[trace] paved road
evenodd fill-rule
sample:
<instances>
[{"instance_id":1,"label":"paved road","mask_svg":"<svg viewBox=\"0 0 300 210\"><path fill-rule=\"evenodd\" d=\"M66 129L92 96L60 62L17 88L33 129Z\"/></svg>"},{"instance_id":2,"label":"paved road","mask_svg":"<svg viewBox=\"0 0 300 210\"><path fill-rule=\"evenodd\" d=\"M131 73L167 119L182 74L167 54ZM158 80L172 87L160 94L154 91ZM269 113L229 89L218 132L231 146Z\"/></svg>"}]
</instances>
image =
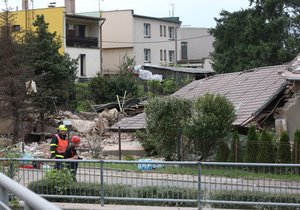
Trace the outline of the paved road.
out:
<instances>
[{"instance_id":1,"label":"paved road","mask_svg":"<svg viewBox=\"0 0 300 210\"><path fill-rule=\"evenodd\" d=\"M228 178L217 176L201 176L201 189L208 191L225 190L232 190L255 191L271 193L286 194L300 194L300 182L287 180L260 179ZM150 186L170 186L194 189L198 189L198 177L191 175L169 174L146 172L140 173L123 171L113 170L105 170L103 176L104 183L109 184L122 184L129 185L133 187ZM95 183L100 183L101 181L100 170L96 169L79 168L77 175L77 180L80 182ZM42 170L20 169L17 178L20 184L27 186L29 182L41 179L46 172Z\"/></svg>"}]
</instances>

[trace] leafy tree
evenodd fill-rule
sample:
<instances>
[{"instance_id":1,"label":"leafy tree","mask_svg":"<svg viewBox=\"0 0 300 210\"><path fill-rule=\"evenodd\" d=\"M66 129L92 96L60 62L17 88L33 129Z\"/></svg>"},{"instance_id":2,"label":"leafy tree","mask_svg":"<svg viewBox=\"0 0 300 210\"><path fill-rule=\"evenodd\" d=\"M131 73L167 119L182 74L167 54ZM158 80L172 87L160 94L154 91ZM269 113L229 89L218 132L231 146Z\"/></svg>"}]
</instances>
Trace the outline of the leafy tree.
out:
<instances>
[{"instance_id":1,"label":"leafy tree","mask_svg":"<svg viewBox=\"0 0 300 210\"><path fill-rule=\"evenodd\" d=\"M193 112L190 118L187 122L184 128L184 132L187 137L191 139L195 149L195 153L201 156L201 158L205 160L209 156L210 156L218 144L218 142L223 141L224 137L230 132L232 124L235 118L235 113L233 104L224 96L207 93L205 95L197 99L194 104L193 108Z\"/></svg>"},{"instance_id":2,"label":"leafy tree","mask_svg":"<svg viewBox=\"0 0 300 210\"><path fill-rule=\"evenodd\" d=\"M241 162L241 146L239 136L237 131L235 131L232 136L231 146L230 153L228 159L229 162Z\"/></svg>"},{"instance_id":3,"label":"leafy tree","mask_svg":"<svg viewBox=\"0 0 300 210\"><path fill-rule=\"evenodd\" d=\"M13 143L17 143L19 136L22 114L27 106L27 104L25 101L26 97L26 93L25 82L33 78L33 72L25 65L24 60L23 53L21 49L17 43L14 35L11 31L11 25L13 25L14 16L10 12L8 9L2 13L0 17L1 25L0 48L0 113L0 117L5 117L13 119Z\"/></svg>"},{"instance_id":4,"label":"leafy tree","mask_svg":"<svg viewBox=\"0 0 300 210\"><path fill-rule=\"evenodd\" d=\"M126 54L125 54L122 59L122 63L121 64L118 68L119 68L120 74L124 74L131 73L135 70L133 69L136 64L135 58L134 57L130 57Z\"/></svg>"},{"instance_id":5,"label":"leafy tree","mask_svg":"<svg viewBox=\"0 0 300 210\"><path fill-rule=\"evenodd\" d=\"M290 140L287 131L283 131L281 134L281 136L279 142L278 157L278 161L281 163L290 163L291 161L291 153Z\"/></svg>"},{"instance_id":6,"label":"leafy tree","mask_svg":"<svg viewBox=\"0 0 300 210\"><path fill-rule=\"evenodd\" d=\"M263 66L278 65L292 60L300 50L300 5L299 1L291 0L250 0L251 8L231 13L227 11L222 11L219 19L215 19L217 23L217 27L210 30L215 39L214 45L214 52L212 53L213 67L218 73L240 71L247 69Z\"/></svg>"},{"instance_id":7,"label":"leafy tree","mask_svg":"<svg viewBox=\"0 0 300 210\"><path fill-rule=\"evenodd\" d=\"M33 24L36 30L32 32L28 32L25 38L29 57L27 59L29 65L33 66L35 74L39 76L38 84L38 96L35 98L39 108L43 111L48 111L53 109L53 103L66 106L69 101L74 97L75 89L74 85L77 71L77 61L71 58L66 54L61 54L59 50L61 49L62 45L60 39L55 32L52 33L48 31L48 23L46 23L43 15L37 15L36 19Z\"/></svg>"},{"instance_id":8,"label":"leafy tree","mask_svg":"<svg viewBox=\"0 0 300 210\"><path fill-rule=\"evenodd\" d=\"M118 95L120 96L124 96L126 90L126 95L137 96L138 94L138 82L133 74L128 73L126 74L121 74L108 77L103 77L100 75L98 75L92 79L89 85L89 88L91 92L92 96L96 103L105 103L115 101L117 100L116 96Z\"/></svg>"},{"instance_id":9,"label":"leafy tree","mask_svg":"<svg viewBox=\"0 0 300 210\"><path fill-rule=\"evenodd\" d=\"M228 157L230 152L230 150L227 143L225 141L221 141L217 150L215 161L218 162L227 162Z\"/></svg>"},{"instance_id":10,"label":"leafy tree","mask_svg":"<svg viewBox=\"0 0 300 210\"><path fill-rule=\"evenodd\" d=\"M257 134L255 125L251 125L248 131L247 141L246 154L245 161L248 162L253 163L257 162L257 158L258 144L258 136Z\"/></svg>"},{"instance_id":11,"label":"leafy tree","mask_svg":"<svg viewBox=\"0 0 300 210\"><path fill-rule=\"evenodd\" d=\"M258 154L257 159L258 162L263 163L274 163L275 161L275 155L274 151L273 142L272 143L273 138L272 134L265 130L263 130L261 134L260 141L259 140L260 145Z\"/></svg>"},{"instance_id":12,"label":"leafy tree","mask_svg":"<svg viewBox=\"0 0 300 210\"><path fill-rule=\"evenodd\" d=\"M126 55L123 57L123 61L119 68L120 71L118 75L113 75L108 77L104 77L99 74L91 80L90 85L89 83L89 88L94 99L96 103L105 103L109 102L116 101L116 95L124 96L126 90L126 95L134 96L138 96L138 86L139 84L136 78L134 73L133 68L135 64L135 58L131 58Z\"/></svg>"},{"instance_id":13,"label":"leafy tree","mask_svg":"<svg viewBox=\"0 0 300 210\"><path fill-rule=\"evenodd\" d=\"M158 154L162 156L167 160L175 159L177 144L176 146L178 132L183 128L184 123L191 113L191 102L187 100L173 97L166 97L164 98L154 98L149 100L145 107L146 120L147 124L146 131L146 135L141 143L148 149L148 153L152 154Z\"/></svg>"}]
</instances>

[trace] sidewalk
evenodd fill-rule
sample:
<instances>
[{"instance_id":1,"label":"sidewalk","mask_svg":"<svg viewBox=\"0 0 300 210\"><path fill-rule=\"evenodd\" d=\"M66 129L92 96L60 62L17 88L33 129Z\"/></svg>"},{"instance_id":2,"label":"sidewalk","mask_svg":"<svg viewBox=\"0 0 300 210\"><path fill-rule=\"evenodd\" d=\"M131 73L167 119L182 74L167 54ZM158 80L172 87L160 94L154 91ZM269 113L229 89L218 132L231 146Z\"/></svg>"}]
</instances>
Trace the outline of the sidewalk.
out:
<instances>
[{"instance_id":1,"label":"sidewalk","mask_svg":"<svg viewBox=\"0 0 300 210\"><path fill-rule=\"evenodd\" d=\"M100 204L85 204L75 203L77 204L71 203L52 203L55 205L60 208L64 210L197 210L197 208L176 207L172 207L154 206L133 206L115 205L104 205L102 208ZM203 210L208 210L213 208L203 208Z\"/></svg>"}]
</instances>

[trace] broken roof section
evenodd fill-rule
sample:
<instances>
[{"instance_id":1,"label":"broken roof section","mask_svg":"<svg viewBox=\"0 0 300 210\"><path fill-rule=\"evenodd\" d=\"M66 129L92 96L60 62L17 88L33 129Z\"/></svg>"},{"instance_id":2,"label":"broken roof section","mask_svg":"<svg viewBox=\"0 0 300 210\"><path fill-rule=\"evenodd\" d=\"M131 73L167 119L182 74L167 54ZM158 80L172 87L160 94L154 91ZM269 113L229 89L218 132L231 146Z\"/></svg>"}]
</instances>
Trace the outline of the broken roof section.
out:
<instances>
[{"instance_id":1,"label":"broken roof section","mask_svg":"<svg viewBox=\"0 0 300 210\"><path fill-rule=\"evenodd\" d=\"M300 80L300 53L299 53L296 58L295 58L284 72L282 72L282 76L286 77L287 80Z\"/></svg>"},{"instance_id":2,"label":"broken roof section","mask_svg":"<svg viewBox=\"0 0 300 210\"><path fill-rule=\"evenodd\" d=\"M172 96L194 100L200 97L206 93L220 94L226 96L235 106L237 117L233 124L239 126L245 126L249 123L269 104L275 99L277 95L285 89L287 82L285 78L280 73L287 69L289 65L279 65L277 66L261 67L242 72L229 73L216 75L200 80L194 81L173 94ZM130 118L125 118L110 128L116 130L120 125L120 129L129 131L142 129L146 128L145 114L143 113Z\"/></svg>"},{"instance_id":3,"label":"broken roof section","mask_svg":"<svg viewBox=\"0 0 300 210\"><path fill-rule=\"evenodd\" d=\"M145 113L141 113L133 117L125 118L124 118L117 123L110 127L110 130L115 131L117 131L119 128L119 126L121 130L132 131L134 131L144 129L146 128L146 118Z\"/></svg>"},{"instance_id":4,"label":"broken roof section","mask_svg":"<svg viewBox=\"0 0 300 210\"><path fill-rule=\"evenodd\" d=\"M206 93L220 94L225 96L234 104L236 111L236 119L233 124L240 126L245 126L261 112L280 92L284 90L287 83L284 77L278 73L285 70L288 66L286 65L279 65L277 66L262 67L241 72L222 74L216 75L205 79L194 81L173 94L173 96L180 97L193 100L198 98Z\"/></svg>"}]
</instances>

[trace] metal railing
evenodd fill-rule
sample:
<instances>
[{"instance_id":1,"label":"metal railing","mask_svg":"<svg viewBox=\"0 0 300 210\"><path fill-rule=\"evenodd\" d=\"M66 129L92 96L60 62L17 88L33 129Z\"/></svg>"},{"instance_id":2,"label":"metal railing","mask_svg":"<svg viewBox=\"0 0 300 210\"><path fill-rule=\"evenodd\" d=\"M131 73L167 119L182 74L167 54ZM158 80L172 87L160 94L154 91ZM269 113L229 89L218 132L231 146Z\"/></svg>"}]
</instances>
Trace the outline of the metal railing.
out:
<instances>
[{"instance_id":1,"label":"metal railing","mask_svg":"<svg viewBox=\"0 0 300 210\"><path fill-rule=\"evenodd\" d=\"M23 200L25 204L24 207L25 210L60 210L60 209L49 202L26 188L8 177L2 173L0 173L0 209L10 209L9 204L9 194L10 192L17 196Z\"/></svg>"},{"instance_id":2,"label":"metal railing","mask_svg":"<svg viewBox=\"0 0 300 210\"><path fill-rule=\"evenodd\" d=\"M125 204L177 206L196 207L201 210L203 206L217 208L236 208L277 206L276 209L295 209L300 207L300 164L273 164L251 163L233 163L197 162L139 161L86 160L76 160L68 161L64 160L34 159L0 159L0 169L18 182L51 201L59 202L68 200L72 202L77 202L107 204ZM65 162L64 168L69 168L72 163L78 162L76 180L64 170L53 170L55 162Z\"/></svg>"}]
</instances>

